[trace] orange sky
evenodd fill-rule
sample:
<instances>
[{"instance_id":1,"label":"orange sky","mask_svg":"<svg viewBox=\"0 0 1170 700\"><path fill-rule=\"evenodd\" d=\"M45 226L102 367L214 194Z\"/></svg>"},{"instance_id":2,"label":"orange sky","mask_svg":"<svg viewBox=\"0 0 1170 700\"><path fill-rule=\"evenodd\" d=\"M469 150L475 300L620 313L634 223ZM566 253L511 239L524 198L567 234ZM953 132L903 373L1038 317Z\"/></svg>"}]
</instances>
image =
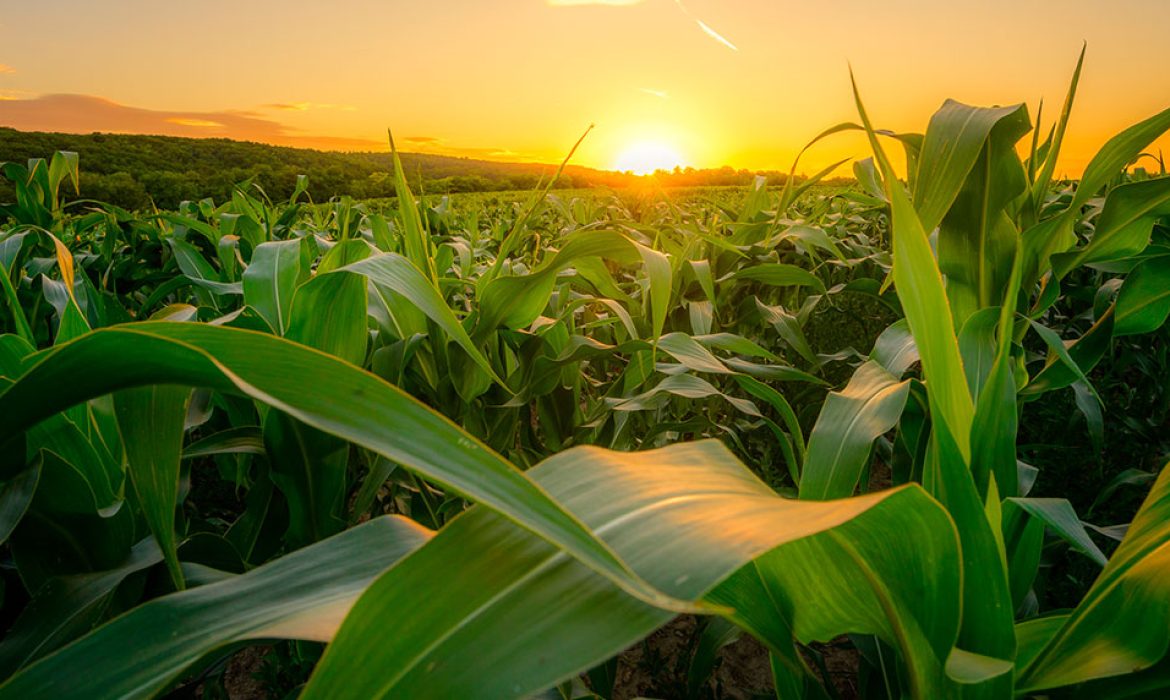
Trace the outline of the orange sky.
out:
<instances>
[{"instance_id":1,"label":"orange sky","mask_svg":"<svg viewBox=\"0 0 1170 700\"><path fill-rule=\"evenodd\" d=\"M320 148L383 149L385 126L392 126L404 149L507 160L558 161L590 122L598 124L575 158L579 164L609 169L642 152L692 165L785 169L804 142L826 126L855 118L846 66L852 63L872 117L884 128L919 131L946 96L978 104L1046 101L1048 115L1057 111L1083 39L1090 47L1061 171L1076 175L1106 137L1170 105L1170 73L1164 66L1170 3L1163 0L1065 1L1059 3L995 0L963 4L905 0L821 0L817 3L782 0L341 0L319 3L266 0L160 3L153 0L45 0L33 3L8 3L0 12L0 125L23 129L134 132L227 137ZM841 157L869 155L862 139L842 135L810 152L801 170L810 171Z\"/></svg>"}]
</instances>

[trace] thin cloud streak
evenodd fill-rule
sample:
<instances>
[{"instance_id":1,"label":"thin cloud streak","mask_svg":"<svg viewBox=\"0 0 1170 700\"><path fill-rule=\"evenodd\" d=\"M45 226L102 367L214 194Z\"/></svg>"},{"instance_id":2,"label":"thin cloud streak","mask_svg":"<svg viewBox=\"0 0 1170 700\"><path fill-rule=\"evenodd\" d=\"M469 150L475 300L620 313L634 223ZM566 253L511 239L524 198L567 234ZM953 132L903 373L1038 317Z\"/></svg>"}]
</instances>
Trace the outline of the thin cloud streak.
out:
<instances>
[{"instance_id":1,"label":"thin cloud streak","mask_svg":"<svg viewBox=\"0 0 1170 700\"><path fill-rule=\"evenodd\" d=\"M9 65L5 64L0 64L0 74L14 74L17 72L16 69Z\"/></svg>"},{"instance_id":2,"label":"thin cloud streak","mask_svg":"<svg viewBox=\"0 0 1170 700\"><path fill-rule=\"evenodd\" d=\"M639 89L639 91L645 94L650 95L665 100L670 100L670 95L665 91L644 87Z\"/></svg>"},{"instance_id":3,"label":"thin cloud streak","mask_svg":"<svg viewBox=\"0 0 1170 700\"><path fill-rule=\"evenodd\" d=\"M198 128L210 128L217 129L226 127L223 123L209 120L174 117L166 119L166 123Z\"/></svg>"},{"instance_id":4,"label":"thin cloud streak","mask_svg":"<svg viewBox=\"0 0 1170 700\"><path fill-rule=\"evenodd\" d=\"M548 5L556 7L583 6L593 5L610 6L630 6L640 4L645 0L548 0Z\"/></svg>"},{"instance_id":5,"label":"thin cloud streak","mask_svg":"<svg viewBox=\"0 0 1170 700\"><path fill-rule=\"evenodd\" d=\"M739 53L739 49L735 44L719 33L703 21L691 13L681 0L675 0L675 3L685 15L695 21L701 30L711 38L728 48Z\"/></svg>"},{"instance_id":6,"label":"thin cloud streak","mask_svg":"<svg viewBox=\"0 0 1170 700\"><path fill-rule=\"evenodd\" d=\"M613 7L625 7L643 4L644 0L547 0L548 5L554 7L608 6ZM718 32L705 22L692 14L681 0L674 0L676 5L689 19L693 20L704 34L729 49L738 53L739 49L734 43Z\"/></svg>"},{"instance_id":7,"label":"thin cloud streak","mask_svg":"<svg viewBox=\"0 0 1170 700\"><path fill-rule=\"evenodd\" d=\"M350 105L342 105L326 103L302 102L295 103L270 103L261 105L261 109L280 111L289 111L302 112L319 109L345 111L349 112L356 111L356 108Z\"/></svg>"},{"instance_id":8,"label":"thin cloud streak","mask_svg":"<svg viewBox=\"0 0 1170 700\"><path fill-rule=\"evenodd\" d=\"M717 32L704 22L701 20L697 19L695 20L701 29L710 37L732 50L738 52L739 48L733 43Z\"/></svg>"}]
</instances>

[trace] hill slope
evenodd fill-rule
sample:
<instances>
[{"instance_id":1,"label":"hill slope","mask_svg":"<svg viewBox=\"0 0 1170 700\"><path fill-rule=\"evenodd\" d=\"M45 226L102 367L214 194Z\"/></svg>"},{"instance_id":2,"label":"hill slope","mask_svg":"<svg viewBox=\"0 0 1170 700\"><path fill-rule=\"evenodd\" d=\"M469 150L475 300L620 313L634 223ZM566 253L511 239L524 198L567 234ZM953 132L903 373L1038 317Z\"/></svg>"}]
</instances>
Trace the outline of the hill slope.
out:
<instances>
[{"instance_id":1,"label":"hill slope","mask_svg":"<svg viewBox=\"0 0 1170 700\"><path fill-rule=\"evenodd\" d=\"M148 206L151 201L161 208L172 208L181 201L211 197L219 202L230 196L232 185L253 177L274 200L289 196L299 174L307 174L310 182L309 193L316 202L341 194L362 198L391 196L393 189L389 175L393 168L390 153L352 153L310 150L223 139L195 139L165 136L110 134L74 134L18 131L0 126L0 161L23 162L32 157L46 157L59 150L75 151L80 154L82 196L133 208ZM401 158L409 179L419 190L431 193L528 189L555 172L555 165L499 162L417 153L402 153ZM746 184L755 173L728 168L678 171L659 177L664 186L685 186ZM558 187L629 186L641 180L637 176L569 165ZM784 181L781 173L768 173L771 184ZM0 200L9 199L9 192L0 188Z\"/></svg>"}]
</instances>

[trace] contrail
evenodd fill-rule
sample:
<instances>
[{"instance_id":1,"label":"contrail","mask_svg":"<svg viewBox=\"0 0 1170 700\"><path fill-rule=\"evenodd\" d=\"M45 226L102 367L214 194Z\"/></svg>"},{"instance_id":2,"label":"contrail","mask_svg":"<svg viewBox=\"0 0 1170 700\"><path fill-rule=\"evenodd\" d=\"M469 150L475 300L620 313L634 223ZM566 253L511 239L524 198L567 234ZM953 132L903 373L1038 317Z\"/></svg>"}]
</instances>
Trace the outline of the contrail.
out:
<instances>
[{"instance_id":1,"label":"contrail","mask_svg":"<svg viewBox=\"0 0 1170 700\"><path fill-rule=\"evenodd\" d=\"M682 12L695 21L701 30L710 37L733 51L739 51L738 47L725 37L716 31L707 24L692 14L683 3L682 0L675 0L675 2Z\"/></svg>"},{"instance_id":2,"label":"contrail","mask_svg":"<svg viewBox=\"0 0 1170 700\"><path fill-rule=\"evenodd\" d=\"M715 30L709 25L691 13L681 0L674 0L675 4L689 19L693 20L704 33L724 46L738 53L738 48L735 44ZM589 5L622 6L631 6L641 4L645 0L547 0L548 5L557 7L585 6Z\"/></svg>"}]
</instances>

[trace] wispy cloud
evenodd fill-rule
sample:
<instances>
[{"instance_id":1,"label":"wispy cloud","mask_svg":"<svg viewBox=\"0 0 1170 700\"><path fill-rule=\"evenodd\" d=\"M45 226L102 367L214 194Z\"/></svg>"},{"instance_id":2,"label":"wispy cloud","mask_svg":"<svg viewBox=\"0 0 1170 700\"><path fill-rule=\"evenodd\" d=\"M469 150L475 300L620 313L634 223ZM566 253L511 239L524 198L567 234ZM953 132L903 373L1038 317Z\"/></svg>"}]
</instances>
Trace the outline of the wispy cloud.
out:
<instances>
[{"instance_id":1,"label":"wispy cloud","mask_svg":"<svg viewBox=\"0 0 1170 700\"><path fill-rule=\"evenodd\" d=\"M431 136L410 136L404 137L403 141L411 143L424 144L437 144L442 140L437 137Z\"/></svg>"},{"instance_id":2,"label":"wispy cloud","mask_svg":"<svg viewBox=\"0 0 1170 700\"><path fill-rule=\"evenodd\" d=\"M670 95L665 91L644 87L639 89L640 92L665 100L670 99Z\"/></svg>"},{"instance_id":3,"label":"wispy cloud","mask_svg":"<svg viewBox=\"0 0 1170 700\"><path fill-rule=\"evenodd\" d=\"M0 101L6 101L27 99L35 96L37 94L24 90L0 90Z\"/></svg>"},{"instance_id":4,"label":"wispy cloud","mask_svg":"<svg viewBox=\"0 0 1170 700\"><path fill-rule=\"evenodd\" d=\"M594 5L617 6L628 6L640 4L645 0L546 0L550 6L577 6Z\"/></svg>"},{"instance_id":5,"label":"wispy cloud","mask_svg":"<svg viewBox=\"0 0 1170 700\"><path fill-rule=\"evenodd\" d=\"M32 97L16 97L0 100L0 125L28 131L53 131L73 133L108 132L197 137L219 137L280 145L331 150L384 150L386 145L384 141L308 134L275 120L242 111L188 112L144 109L120 104L101 97L84 95L58 94Z\"/></svg>"},{"instance_id":6,"label":"wispy cloud","mask_svg":"<svg viewBox=\"0 0 1170 700\"><path fill-rule=\"evenodd\" d=\"M0 64L0 74L13 74L17 72L16 69L9 65L5 64Z\"/></svg>"},{"instance_id":7,"label":"wispy cloud","mask_svg":"<svg viewBox=\"0 0 1170 700\"><path fill-rule=\"evenodd\" d=\"M225 128L224 124L220 122L203 119L199 119L175 117L164 120L168 123L189 127L202 128Z\"/></svg>"},{"instance_id":8,"label":"wispy cloud","mask_svg":"<svg viewBox=\"0 0 1170 700\"><path fill-rule=\"evenodd\" d=\"M272 103L261 105L262 109L281 111L292 111L301 112L313 110L327 110L350 111L356 111L356 108L350 105L344 105L325 103L303 102L298 102L294 103Z\"/></svg>"}]
</instances>

